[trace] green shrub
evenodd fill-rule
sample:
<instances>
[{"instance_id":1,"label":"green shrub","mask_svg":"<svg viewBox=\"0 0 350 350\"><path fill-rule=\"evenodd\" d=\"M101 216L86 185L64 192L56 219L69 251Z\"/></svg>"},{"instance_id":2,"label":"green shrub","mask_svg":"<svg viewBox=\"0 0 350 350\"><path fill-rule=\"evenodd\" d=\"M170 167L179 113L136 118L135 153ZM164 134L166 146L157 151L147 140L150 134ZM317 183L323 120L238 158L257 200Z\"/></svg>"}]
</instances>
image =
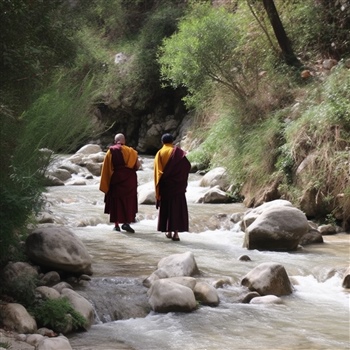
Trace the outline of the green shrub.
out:
<instances>
[{"instance_id":1,"label":"green shrub","mask_svg":"<svg viewBox=\"0 0 350 350\"><path fill-rule=\"evenodd\" d=\"M180 21L179 26L179 30L169 38L165 38L159 52L158 60L161 67L161 74L163 79L173 87L186 87L189 93L187 102L191 104L190 95L196 96L201 93L201 86L206 85L207 80L216 83L229 90L235 98L245 100L247 97L246 85L241 82L245 80L244 69L237 55L240 54L236 51L239 40L239 32L235 23L234 16L228 12L223 8L214 8L207 4L201 3L197 3L193 8L191 12Z\"/></svg>"},{"instance_id":2,"label":"green shrub","mask_svg":"<svg viewBox=\"0 0 350 350\"><path fill-rule=\"evenodd\" d=\"M338 197L344 195L349 184L350 115L350 77L346 68L341 65L332 71L332 74L322 83L309 92L309 96L300 107L300 117L288 125L285 130L285 142L284 149L288 150L294 164L294 172L303 161L308 158L307 165L300 174L293 181L294 186L302 186L303 191L315 191L319 203L323 203L325 214L330 211L338 210ZM350 213L350 209L345 204L342 209L346 218Z\"/></svg>"},{"instance_id":3,"label":"green shrub","mask_svg":"<svg viewBox=\"0 0 350 350\"><path fill-rule=\"evenodd\" d=\"M9 349L11 349L12 348L10 343L8 342L1 342L0 340L0 348Z\"/></svg>"},{"instance_id":4,"label":"green shrub","mask_svg":"<svg viewBox=\"0 0 350 350\"><path fill-rule=\"evenodd\" d=\"M35 277L27 275L21 275L14 279L13 279L6 284L6 286L2 286L0 292L4 294L12 297L16 302L21 304L25 306L25 307L29 307L33 305L35 301L35 289L38 285L38 281Z\"/></svg>"},{"instance_id":5,"label":"green shrub","mask_svg":"<svg viewBox=\"0 0 350 350\"><path fill-rule=\"evenodd\" d=\"M81 83L74 85L65 76L61 76L44 92L19 119L7 109L1 108L0 118L2 126L1 131L1 162L2 168L0 174L0 264L5 263L13 250L9 250L9 246L15 246L21 241L21 234L32 214L39 212L43 205L44 177L46 169L50 161L51 153L42 152L41 148L48 148L52 151L67 153L74 150L93 134L93 130L99 130L93 123L90 108L94 92L93 79L88 77Z\"/></svg>"},{"instance_id":6,"label":"green shrub","mask_svg":"<svg viewBox=\"0 0 350 350\"><path fill-rule=\"evenodd\" d=\"M86 325L86 320L81 314L74 310L74 309L69 302L68 298L64 297L59 299L49 299L40 303L34 307L31 311L39 326L40 327L47 327L57 332L62 332L66 329L68 325L72 324L73 330L78 330Z\"/></svg>"}]
</instances>

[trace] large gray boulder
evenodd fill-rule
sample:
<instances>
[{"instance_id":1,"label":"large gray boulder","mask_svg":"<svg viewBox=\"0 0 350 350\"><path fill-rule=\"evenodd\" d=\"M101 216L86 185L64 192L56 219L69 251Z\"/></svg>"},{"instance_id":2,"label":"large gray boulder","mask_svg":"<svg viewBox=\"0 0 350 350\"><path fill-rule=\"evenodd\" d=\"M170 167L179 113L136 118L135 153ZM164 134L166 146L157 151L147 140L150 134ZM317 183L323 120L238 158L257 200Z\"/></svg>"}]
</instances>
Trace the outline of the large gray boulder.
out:
<instances>
[{"instance_id":1,"label":"large gray boulder","mask_svg":"<svg viewBox=\"0 0 350 350\"><path fill-rule=\"evenodd\" d=\"M55 270L61 270L75 274L92 274L92 260L87 250L81 241L72 231L67 228L58 226L54 226L50 227L43 227L35 229L26 239L26 252L29 259L38 265L51 268Z\"/></svg>"},{"instance_id":2,"label":"large gray boulder","mask_svg":"<svg viewBox=\"0 0 350 350\"><path fill-rule=\"evenodd\" d=\"M267 262L259 265L252 270L242 279L241 284L247 287L252 291L256 291L258 293L262 296L269 295L282 296L291 294L293 290L292 285L285 269L282 265L275 263L271 262Z\"/></svg>"},{"instance_id":3,"label":"large gray boulder","mask_svg":"<svg viewBox=\"0 0 350 350\"><path fill-rule=\"evenodd\" d=\"M276 200L264 203L256 208L250 209L244 213L244 215L241 223L241 227L243 231L251 224L265 211L272 208L291 207L293 207L292 203L286 200L280 199Z\"/></svg>"},{"instance_id":4,"label":"large gray boulder","mask_svg":"<svg viewBox=\"0 0 350 350\"><path fill-rule=\"evenodd\" d=\"M13 331L20 333L34 333L37 329L37 325L35 320L22 305L15 303L10 303L6 304L0 305L0 317L2 325Z\"/></svg>"},{"instance_id":5,"label":"large gray boulder","mask_svg":"<svg viewBox=\"0 0 350 350\"><path fill-rule=\"evenodd\" d=\"M173 254L167 257L162 258L158 263L158 269L161 269L166 272L168 277L185 276L193 276L199 272L193 253L188 251L188 252L176 254Z\"/></svg>"},{"instance_id":6,"label":"large gray boulder","mask_svg":"<svg viewBox=\"0 0 350 350\"><path fill-rule=\"evenodd\" d=\"M206 174L203 176L199 184L202 187L213 187L218 186L222 190L227 190L229 186L229 182L227 172L225 168L221 167L218 167L211 170Z\"/></svg>"},{"instance_id":7,"label":"large gray boulder","mask_svg":"<svg viewBox=\"0 0 350 350\"><path fill-rule=\"evenodd\" d=\"M255 220L255 221L246 228L243 246L249 249L267 250L276 251L289 251L296 250L302 237L309 231L308 221L304 213L295 207L285 206L280 207L272 207L262 212Z\"/></svg>"},{"instance_id":8,"label":"large gray boulder","mask_svg":"<svg viewBox=\"0 0 350 350\"><path fill-rule=\"evenodd\" d=\"M186 253L173 254L167 257L161 259L158 263L158 269L143 281L143 283L146 287L150 287L156 280L174 277L189 276L193 276L199 272L194 256L192 252L184 252Z\"/></svg>"},{"instance_id":9,"label":"large gray boulder","mask_svg":"<svg viewBox=\"0 0 350 350\"><path fill-rule=\"evenodd\" d=\"M138 188L138 203L141 204L147 204L154 205L155 203L155 193L154 182L152 181L153 182L148 182L142 185L139 185Z\"/></svg>"},{"instance_id":10,"label":"large gray boulder","mask_svg":"<svg viewBox=\"0 0 350 350\"><path fill-rule=\"evenodd\" d=\"M171 312L188 312L192 311L196 309L197 305L194 293L192 289L184 285L175 282L169 279L161 279L154 282L148 292L149 303L153 311L158 312L164 313Z\"/></svg>"}]
</instances>

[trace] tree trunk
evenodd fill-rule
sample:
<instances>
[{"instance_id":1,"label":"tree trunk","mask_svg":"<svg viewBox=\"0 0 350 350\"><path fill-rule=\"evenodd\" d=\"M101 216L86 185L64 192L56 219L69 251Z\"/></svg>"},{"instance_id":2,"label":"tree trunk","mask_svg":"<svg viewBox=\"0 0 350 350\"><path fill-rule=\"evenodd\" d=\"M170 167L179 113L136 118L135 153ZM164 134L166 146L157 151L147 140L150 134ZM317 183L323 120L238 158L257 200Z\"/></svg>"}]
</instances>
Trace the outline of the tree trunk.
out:
<instances>
[{"instance_id":1,"label":"tree trunk","mask_svg":"<svg viewBox=\"0 0 350 350\"><path fill-rule=\"evenodd\" d=\"M268 16L276 37L284 59L288 65L296 66L300 66L301 64L297 57L295 55L281 21L273 0L263 0L263 4Z\"/></svg>"}]
</instances>

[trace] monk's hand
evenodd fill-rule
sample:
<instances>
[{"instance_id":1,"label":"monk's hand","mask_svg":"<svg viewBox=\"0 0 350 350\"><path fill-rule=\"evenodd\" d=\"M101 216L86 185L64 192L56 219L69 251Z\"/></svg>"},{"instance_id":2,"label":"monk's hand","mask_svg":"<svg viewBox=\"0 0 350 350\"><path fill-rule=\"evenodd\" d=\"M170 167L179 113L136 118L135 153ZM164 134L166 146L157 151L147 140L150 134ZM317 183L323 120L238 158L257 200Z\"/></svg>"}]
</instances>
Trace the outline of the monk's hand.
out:
<instances>
[{"instance_id":1,"label":"monk's hand","mask_svg":"<svg viewBox=\"0 0 350 350\"><path fill-rule=\"evenodd\" d=\"M156 200L156 209L158 209L160 207L161 203L161 201L160 200Z\"/></svg>"}]
</instances>

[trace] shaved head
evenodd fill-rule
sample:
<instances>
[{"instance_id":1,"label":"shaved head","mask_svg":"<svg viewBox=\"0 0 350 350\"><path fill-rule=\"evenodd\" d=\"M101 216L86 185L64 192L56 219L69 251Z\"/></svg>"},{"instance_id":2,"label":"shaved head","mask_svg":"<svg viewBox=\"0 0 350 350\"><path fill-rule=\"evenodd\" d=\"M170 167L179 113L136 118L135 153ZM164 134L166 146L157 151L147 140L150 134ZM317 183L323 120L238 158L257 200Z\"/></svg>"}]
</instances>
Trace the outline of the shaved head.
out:
<instances>
[{"instance_id":1,"label":"shaved head","mask_svg":"<svg viewBox=\"0 0 350 350\"><path fill-rule=\"evenodd\" d=\"M114 142L116 144L120 143L120 144L124 145L125 143L125 136L121 133L119 133L115 135Z\"/></svg>"}]
</instances>

